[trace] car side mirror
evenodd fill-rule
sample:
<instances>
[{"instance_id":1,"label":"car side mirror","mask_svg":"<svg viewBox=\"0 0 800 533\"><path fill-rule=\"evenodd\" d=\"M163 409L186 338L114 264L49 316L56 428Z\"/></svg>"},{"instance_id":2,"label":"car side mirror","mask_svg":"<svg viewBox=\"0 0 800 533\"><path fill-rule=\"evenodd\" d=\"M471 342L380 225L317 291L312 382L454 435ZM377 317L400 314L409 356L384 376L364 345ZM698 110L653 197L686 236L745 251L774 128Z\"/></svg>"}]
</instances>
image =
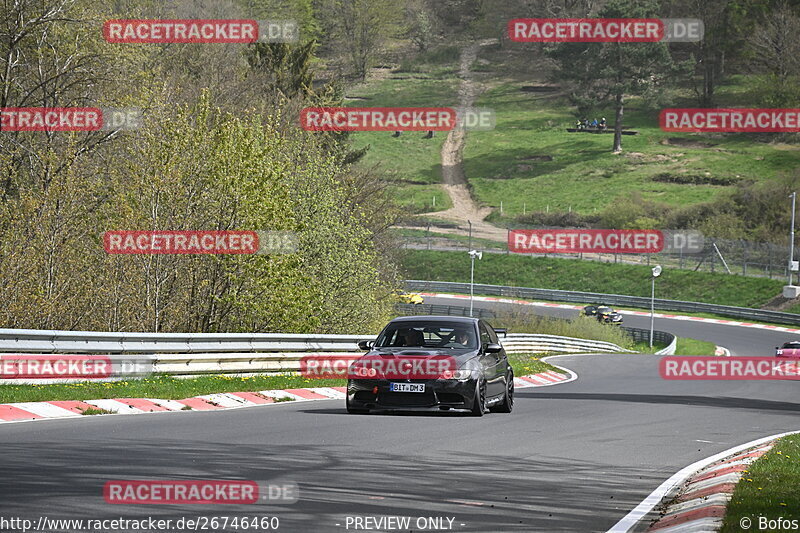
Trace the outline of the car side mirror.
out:
<instances>
[{"instance_id":1,"label":"car side mirror","mask_svg":"<svg viewBox=\"0 0 800 533\"><path fill-rule=\"evenodd\" d=\"M362 340L358 342L358 347L363 350L371 350L374 345L374 341L370 340Z\"/></svg>"},{"instance_id":2,"label":"car side mirror","mask_svg":"<svg viewBox=\"0 0 800 533\"><path fill-rule=\"evenodd\" d=\"M502 350L502 346L500 344L494 343L490 343L486 345L485 352L488 353L498 353Z\"/></svg>"}]
</instances>

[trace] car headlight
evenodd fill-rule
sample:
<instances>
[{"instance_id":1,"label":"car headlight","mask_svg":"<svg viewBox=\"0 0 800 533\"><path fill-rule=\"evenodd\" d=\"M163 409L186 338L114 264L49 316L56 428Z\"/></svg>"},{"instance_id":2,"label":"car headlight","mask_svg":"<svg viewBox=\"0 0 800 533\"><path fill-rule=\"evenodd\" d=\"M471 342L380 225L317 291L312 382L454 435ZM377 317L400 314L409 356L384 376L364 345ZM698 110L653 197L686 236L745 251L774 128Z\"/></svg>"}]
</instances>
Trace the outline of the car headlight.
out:
<instances>
[{"instance_id":1,"label":"car headlight","mask_svg":"<svg viewBox=\"0 0 800 533\"><path fill-rule=\"evenodd\" d=\"M467 381L471 379L477 375L477 369L472 364L468 364L456 370L449 370L445 371L441 374L440 379L462 381Z\"/></svg>"}]
</instances>

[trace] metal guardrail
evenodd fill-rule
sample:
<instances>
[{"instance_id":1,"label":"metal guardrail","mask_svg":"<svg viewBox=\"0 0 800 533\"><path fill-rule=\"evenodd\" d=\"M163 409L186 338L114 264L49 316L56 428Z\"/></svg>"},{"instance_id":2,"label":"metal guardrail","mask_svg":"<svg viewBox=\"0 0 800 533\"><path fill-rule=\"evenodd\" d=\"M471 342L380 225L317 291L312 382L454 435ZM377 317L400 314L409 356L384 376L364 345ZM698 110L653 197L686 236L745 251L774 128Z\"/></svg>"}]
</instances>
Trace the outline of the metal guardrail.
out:
<instances>
[{"instance_id":1,"label":"metal guardrail","mask_svg":"<svg viewBox=\"0 0 800 533\"><path fill-rule=\"evenodd\" d=\"M653 332L653 340L654 344L662 344L666 346L663 349L656 351L654 355L674 355L676 349L677 337L671 333L655 330ZM650 337L650 331L646 329L627 327L622 328L633 338L634 342L641 343L649 343Z\"/></svg>"},{"instance_id":2,"label":"metal guardrail","mask_svg":"<svg viewBox=\"0 0 800 533\"><path fill-rule=\"evenodd\" d=\"M592 353L601 352L624 353L636 353L609 342L591 340L568 337L549 335L520 333L507 335L500 340L507 353L548 353L552 352L573 353Z\"/></svg>"},{"instance_id":3,"label":"metal guardrail","mask_svg":"<svg viewBox=\"0 0 800 533\"><path fill-rule=\"evenodd\" d=\"M372 335L239 334L207 334L201 333L181 334L131 333L0 329L0 354L106 354L116 368L124 368L126 364L136 365L136 376L157 373L188 377L207 374L232 374L241 375L296 372L301 369L301 359L305 356L322 354L340 356L344 360L352 360L365 353L357 348L358 341L374 339ZM539 352L585 353L596 352L630 352L612 343L558 336L529 334L511 334L502 342L510 353ZM59 380L4 379L0 382L9 384L63 382ZM451 314L457 311L454 305Z\"/></svg>"},{"instance_id":4,"label":"metal guardrail","mask_svg":"<svg viewBox=\"0 0 800 533\"><path fill-rule=\"evenodd\" d=\"M395 309L401 314L405 316L422 315L447 316L469 316L469 308L460 306L422 304L396 304ZM475 307L473 310L473 317L478 318L492 318L496 317L496 313L488 309Z\"/></svg>"},{"instance_id":5,"label":"metal guardrail","mask_svg":"<svg viewBox=\"0 0 800 533\"><path fill-rule=\"evenodd\" d=\"M374 335L330 335L263 333L154 333L0 329L0 354L105 354L114 368L135 368L131 375L138 376L153 373L187 376L207 374L254 374L296 372L300 370L300 362L304 356L320 354L334 354L351 359L364 354L356 345L361 340L372 340ZM23 380L1 380L6 383L35 383L58 382L53 380Z\"/></svg>"},{"instance_id":6,"label":"metal guardrail","mask_svg":"<svg viewBox=\"0 0 800 533\"><path fill-rule=\"evenodd\" d=\"M279 333L157 333L44 330L0 329L0 353L20 353L149 354L167 353L198 354L220 352L323 352L352 351L360 340L374 338L368 335L287 334Z\"/></svg>"},{"instance_id":7,"label":"metal guardrail","mask_svg":"<svg viewBox=\"0 0 800 533\"><path fill-rule=\"evenodd\" d=\"M650 309L651 298L611 294L545 289L479 284L474 284L474 293L480 294L585 304L596 303ZM654 299L654 308L661 311L677 311L697 313L708 313L742 319L768 322L791 325L800 325L800 314L686 301L662 299ZM463 283L412 280L405 281L406 290L465 294L469 294L469 283Z\"/></svg>"}]
</instances>

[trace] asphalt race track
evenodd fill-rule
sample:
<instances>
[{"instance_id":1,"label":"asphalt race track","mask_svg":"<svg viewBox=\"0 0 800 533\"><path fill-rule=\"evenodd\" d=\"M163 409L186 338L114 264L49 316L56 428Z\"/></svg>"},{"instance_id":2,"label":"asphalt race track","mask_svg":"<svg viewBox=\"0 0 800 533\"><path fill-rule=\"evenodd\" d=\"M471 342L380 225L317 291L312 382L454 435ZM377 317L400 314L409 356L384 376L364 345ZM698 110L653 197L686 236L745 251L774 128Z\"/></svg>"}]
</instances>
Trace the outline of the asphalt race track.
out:
<instances>
[{"instance_id":1,"label":"asphalt race track","mask_svg":"<svg viewBox=\"0 0 800 533\"><path fill-rule=\"evenodd\" d=\"M773 356L775 347L787 341L800 339L800 335L754 328L739 327L727 325L660 318L655 318L654 328L672 333L680 337L688 337L713 342L731 350L732 355L745 356ZM578 310L547 307L525 306L525 309L533 313L563 318L572 318L580 315ZM649 317L624 314L624 326L649 329L650 325ZM468 306L468 300L460 299L425 297L425 304ZM474 306L499 311L510 304L474 301ZM489 322L497 322L496 327L503 327L499 321L494 320Z\"/></svg>"},{"instance_id":2,"label":"asphalt race track","mask_svg":"<svg viewBox=\"0 0 800 533\"><path fill-rule=\"evenodd\" d=\"M479 419L456 415L346 415L342 400L291 403L238 410L99 417L0 425L0 516L31 518L171 518L207 516L279 516L281 532L346 532L347 517L394 516L454 518L452 529L426 529L430 531L500 532L513 531L606 531L674 472L692 462L759 437L800 428L797 382L683 382L662 380L658 374L658 357L643 355L564 356L550 361L576 371L580 378L567 384L519 391L512 415L491 414ZM103 483L117 479L241 479L296 483L300 486L299 502L289 505L110 505L103 500ZM794 336L772 331L661 319L655 328L722 344L738 355L770 355L774 346ZM649 327L648 318L625 316L626 325ZM431 303L454 303L450 300L427 299ZM550 308L551 313L576 313Z\"/></svg>"}]
</instances>

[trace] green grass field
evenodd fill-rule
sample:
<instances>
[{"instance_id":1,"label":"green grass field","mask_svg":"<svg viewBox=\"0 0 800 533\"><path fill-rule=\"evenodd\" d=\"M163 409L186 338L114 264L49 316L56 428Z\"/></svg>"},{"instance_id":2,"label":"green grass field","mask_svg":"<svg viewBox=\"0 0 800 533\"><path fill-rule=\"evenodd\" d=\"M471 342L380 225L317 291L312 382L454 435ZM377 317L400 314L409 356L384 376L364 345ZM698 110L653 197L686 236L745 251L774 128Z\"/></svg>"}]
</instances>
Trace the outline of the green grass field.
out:
<instances>
[{"instance_id":1,"label":"green grass field","mask_svg":"<svg viewBox=\"0 0 800 533\"><path fill-rule=\"evenodd\" d=\"M394 137L388 132L358 132L351 135L355 150L369 145L369 150L360 164L367 168L378 168L393 185L391 190L396 201L412 213L419 213L443 210L451 207L450 200L441 187L441 147L448 133L437 131L432 139L425 138L425 132L403 132L400 137ZM458 79L447 61L452 60L451 52L432 57L433 63L417 62L397 71L389 72L378 81L374 80L351 89L347 95L350 99L345 103L349 107L451 107L457 104ZM436 195L436 206L432 205Z\"/></svg>"},{"instance_id":2,"label":"green grass field","mask_svg":"<svg viewBox=\"0 0 800 533\"><path fill-rule=\"evenodd\" d=\"M642 296L650 296L650 268L645 266L499 254L485 254L482 260L475 263L475 282L489 284ZM783 281L724 274L666 269L656 283L656 297L661 298L704 302L743 307L759 307L781 292ZM444 252L421 250L405 250L403 264L408 279L461 282L470 282L470 262L464 252Z\"/></svg>"},{"instance_id":3,"label":"green grass field","mask_svg":"<svg viewBox=\"0 0 800 533\"><path fill-rule=\"evenodd\" d=\"M696 356L710 356L715 354L716 345L713 343L696 339L678 337L676 345L676 350L675 355Z\"/></svg>"},{"instance_id":4,"label":"green grass field","mask_svg":"<svg viewBox=\"0 0 800 533\"><path fill-rule=\"evenodd\" d=\"M468 132L464 156L465 172L477 201L497 208L503 202L504 214L494 211L489 220L503 223L524 212L572 210L585 215L602 211L616 199L637 191L643 198L678 207L712 200L739 180L770 180L799 166L800 145L772 142L753 134L691 134L662 132L658 123L658 111L636 97L629 98L625 110L625 127L640 132L635 136L624 136L622 155L611 154L612 134L566 133L575 122L575 110L560 90L540 92L521 89L535 85L545 75L508 49L490 45L482 49L472 71L485 90L474 105L495 109L497 122L495 130ZM364 165L379 165L397 185L394 190L399 201L414 214L430 210L433 194L429 188L440 182L440 151L444 133L431 140L414 133L405 133L398 139L384 133L356 133L356 147L372 145ZM417 58L405 59L401 68L355 89L349 95L368 99L347 102L351 105L453 106L457 101L457 79L458 48L449 45ZM745 76L733 76L717 88L719 104L738 107L757 98L753 80ZM671 107L697 107L690 90L674 90ZM663 181L670 176L692 176L698 184L677 184ZM613 121L613 109L600 109L594 115ZM437 210L448 207L437 198Z\"/></svg>"},{"instance_id":5,"label":"green grass field","mask_svg":"<svg viewBox=\"0 0 800 533\"><path fill-rule=\"evenodd\" d=\"M775 447L751 465L737 485L727 509L722 532L727 533L742 532L742 519L749 519L752 523L750 529L754 531L787 531L795 528L767 524L759 525L759 519L776 520L780 518L789 521L800 522L800 461L800 434L782 438Z\"/></svg>"},{"instance_id":6,"label":"green grass field","mask_svg":"<svg viewBox=\"0 0 800 533\"><path fill-rule=\"evenodd\" d=\"M709 201L729 186L666 183L653 178L664 175L690 175L726 183L749 179L758 180L775 178L779 173L797 168L800 147L756 142L753 136L735 134L707 135L668 133L660 131L657 111L645 108L640 99L632 98L625 112L625 127L639 131L637 136L623 136L623 155L611 154L612 134L566 133L575 120L574 110L562 96L520 91L526 81L510 81L493 88L481 96L476 105L493 108L497 115L497 128L492 131L469 133L465 153L465 170L478 200L497 208L503 202L506 218L535 210L571 210L586 214L601 211L619 197L636 190L646 199L677 206ZM741 100L746 90L740 77L727 86L727 98ZM691 101L678 99L675 105L692 107ZM598 111L599 116L613 117L613 110ZM492 219L501 219L496 212Z\"/></svg>"}]
</instances>

